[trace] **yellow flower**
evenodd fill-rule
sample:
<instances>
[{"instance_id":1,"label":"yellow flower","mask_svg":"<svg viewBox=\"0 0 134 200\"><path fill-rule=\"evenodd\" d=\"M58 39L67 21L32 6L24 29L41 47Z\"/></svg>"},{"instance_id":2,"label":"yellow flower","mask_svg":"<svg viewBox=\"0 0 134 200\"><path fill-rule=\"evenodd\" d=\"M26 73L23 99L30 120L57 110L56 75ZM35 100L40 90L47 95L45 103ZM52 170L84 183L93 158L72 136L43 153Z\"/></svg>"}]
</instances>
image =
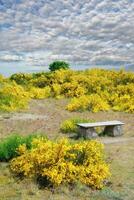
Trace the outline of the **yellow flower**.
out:
<instances>
[{"instance_id":1,"label":"yellow flower","mask_svg":"<svg viewBox=\"0 0 134 200\"><path fill-rule=\"evenodd\" d=\"M95 188L99 188L103 187L103 183L105 179L107 179L110 175L109 169L109 165L105 162L104 158L104 154L103 150L104 146L100 143L96 141L89 141L74 143L70 143L69 140L65 139L58 140L57 142L53 142L49 140L44 140L43 138L39 139L35 138L33 142L33 147L30 151L26 149L25 145L20 145L18 149L21 155L16 158L12 159L10 166L12 171L17 174L22 174L27 177L36 177L41 176L47 178L48 181L55 186L57 186L63 183L73 183L79 181L85 184Z\"/></svg>"}]
</instances>

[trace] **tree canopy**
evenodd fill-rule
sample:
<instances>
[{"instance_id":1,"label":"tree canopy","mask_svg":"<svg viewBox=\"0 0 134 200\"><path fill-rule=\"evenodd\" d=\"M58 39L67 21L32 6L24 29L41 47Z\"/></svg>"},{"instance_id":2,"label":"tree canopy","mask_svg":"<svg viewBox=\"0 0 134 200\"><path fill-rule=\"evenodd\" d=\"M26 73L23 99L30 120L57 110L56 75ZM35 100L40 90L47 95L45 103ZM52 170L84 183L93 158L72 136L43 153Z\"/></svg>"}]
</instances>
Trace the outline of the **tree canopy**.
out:
<instances>
[{"instance_id":1,"label":"tree canopy","mask_svg":"<svg viewBox=\"0 0 134 200\"><path fill-rule=\"evenodd\" d=\"M56 60L58 61L55 61L51 63L50 62L49 69L51 71L53 71L61 69L69 69L69 63L68 63L64 61Z\"/></svg>"}]
</instances>

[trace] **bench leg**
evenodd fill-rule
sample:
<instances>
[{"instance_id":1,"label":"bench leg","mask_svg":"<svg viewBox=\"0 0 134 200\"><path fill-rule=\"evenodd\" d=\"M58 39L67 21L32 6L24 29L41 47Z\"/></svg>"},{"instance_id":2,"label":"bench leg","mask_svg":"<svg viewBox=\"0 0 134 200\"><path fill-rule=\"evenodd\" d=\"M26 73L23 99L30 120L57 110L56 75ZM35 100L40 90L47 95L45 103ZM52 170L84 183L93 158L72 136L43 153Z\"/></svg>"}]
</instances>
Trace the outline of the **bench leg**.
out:
<instances>
[{"instance_id":1,"label":"bench leg","mask_svg":"<svg viewBox=\"0 0 134 200\"><path fill-rule=\"evenodd\" d=\"M98 135L93 127L87 128L85 128L79 127L79 137L84 137L82 138L89 139L96 138Z\"/></svg>"},{"instance_id":2,"label":"bench leg","mask_svg":"<svg viewBox=\"0 0 134 200\"><path fill-rule=\"evenodd\" d=\"M118 125L114 126L106 126L104 130L104 133L107 135L112 136L116 137L114 136L119 136L123 134L122 126Z\"/></svg>"}]
</instances>

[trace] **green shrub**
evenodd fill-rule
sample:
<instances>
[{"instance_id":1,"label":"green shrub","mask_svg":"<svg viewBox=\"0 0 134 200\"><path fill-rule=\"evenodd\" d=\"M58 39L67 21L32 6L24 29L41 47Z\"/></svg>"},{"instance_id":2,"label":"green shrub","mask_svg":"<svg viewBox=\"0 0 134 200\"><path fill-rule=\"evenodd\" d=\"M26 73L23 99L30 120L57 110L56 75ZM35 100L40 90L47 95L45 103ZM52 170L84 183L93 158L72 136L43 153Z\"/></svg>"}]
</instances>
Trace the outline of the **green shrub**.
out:
<instances>
[{"instance_id":1,"label":"green shrub","mask_svg":"<svg viewBox=\"0 0 134 200\"><path fill-rule=\"evenodd\" d=\"M11 135L4 139L0 142L0 161L7 161L17 156L18 155L16 149L22 144L26 144L27 148L30 149L31 147L31 143L33 139L34 138L41 137L35 134L30 135L23 137L25 136L21 136L17 134L12 134L14 135Z\"/></svg>"},{"instance_id":2,"label":"green shrub","mask_svg":"<svg viewBox=\"0 0 134 200\"><path fill-rule=\"evenodd\" d=\"M24 85L28 84L29 81L33 78L32 74L22 73L15 73L17 74L12 74L10 78L11 81L15 81L17 84Z\"/></svg>"},{"instance_id":3,"label":"green shrub","mask_svg":"<svg viewBox=\"0 0 134 200\"><path fill-rule=\"evenodd\" d=\"M61 132L66 133L77 133L78 132L77 123L82 123L93 122L93 120L91 120L80 118L70 118L72 119L68 119L63 122L60 127Z\"/></svg>"},{"instance_id":4,"label":"green shrub","mask_svg":"<svg viewBox=\"0 0 134 200\"><path fill-rule=\"evenodd\" d=\"M56 141L47 140L41 139L34 139L32 143L34 148L27 149L25 145L20 145L18 149L19 156L13 159L10 163L10 168L13 173L18 176L23 177L33 178L35 182L36 179L40 185L48 187L57 187L62 184L69 184L74 185L77 181L88 186L93 188L100 189L104 186L106 180L111 174L109 170L109 166L106 162L104 156L105 156L104 151L104 145L94 140L74 143L70 143L70 141L64 138Z\"/></svg>"},{"instance_id":5,"label":"green shrub","mask_svg":"<svg viewBox=\"0 0 134 200\"><path fill-rule=\"evenodd\" d=\"M63 61L55 61L49 65L50 72L51 71L53 71L61 69L69 69L69 64L67 62Z\"/></svg>"},{"instance_id":6,"label":"green shrub","mask_svg":"<svg viewBox=\"0 0 134 200\"><path fill-rule=\"evenodd\" d=\"M31 84L36 87L41 88L43 88L47 86L48 85L48 81L47 77L43 76L41 76L36 78L35 78L30 81L30 85Z\"/></svg>"}]
</instances>

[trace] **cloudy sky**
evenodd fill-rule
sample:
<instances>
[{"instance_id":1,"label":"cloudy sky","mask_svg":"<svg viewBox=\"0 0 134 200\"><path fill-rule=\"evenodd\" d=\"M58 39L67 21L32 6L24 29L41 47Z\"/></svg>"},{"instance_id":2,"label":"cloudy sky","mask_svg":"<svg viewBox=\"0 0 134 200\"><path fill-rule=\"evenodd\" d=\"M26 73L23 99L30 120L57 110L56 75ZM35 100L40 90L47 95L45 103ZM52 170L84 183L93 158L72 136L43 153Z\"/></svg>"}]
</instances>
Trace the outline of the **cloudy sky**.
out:
<instances>
[{"instance_id":1,"label":"cloudy sky","mask_svg":"<svg viewBox=\"0 0 134 200\"><path fill-rule=\"evenodd\" d=\"M60 59L68 61L73 65L124 65L128 64L132 65L134 62L134 0L0 0L0 69L5 63L12 64L12 63L17 66L20 63L25 63L25 66L44 66L56 59Z\"/></svg>"}]
</instances>

